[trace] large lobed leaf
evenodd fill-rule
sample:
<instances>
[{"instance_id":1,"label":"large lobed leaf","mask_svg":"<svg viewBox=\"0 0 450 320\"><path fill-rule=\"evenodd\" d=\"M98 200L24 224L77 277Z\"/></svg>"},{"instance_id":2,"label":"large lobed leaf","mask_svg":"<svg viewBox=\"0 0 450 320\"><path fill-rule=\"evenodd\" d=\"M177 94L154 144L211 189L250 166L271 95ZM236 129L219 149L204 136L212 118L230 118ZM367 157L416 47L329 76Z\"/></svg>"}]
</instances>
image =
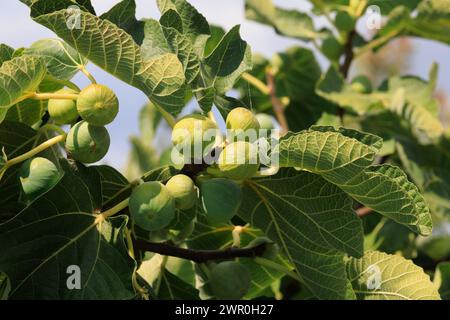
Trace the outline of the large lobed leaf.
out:
<instances>
[{"instance_id":1,"label":"large lobed leaf","mask_svg":"<svg viewBox=\"0 0 450 320\"><path fill-rule=\"evenodd\" d=\"M205 111L209 111L216 95L221 96L231 89L242 73L250 69L251 65L250 47L241 39L237 27L230 31L207 57L204 57L205 47L210 34L209 25L203 16L185 0L171 0L157 1L162 16L159 22L154 20L137 21L135 17L135 2L126 0L121 2L99 18L82 6L79 14L80 28L68 28L66 24L73 13L65 9L74 2L70 0L59 0L52 2L38 0L28 4L31 8L31 15L34 20L52 30L83 56L118 78L140 89L156 104L161 106L172 115L177 116L184 105L187 94L187 84L192 83L192 87ZM206 95L209 99L202 99Z\"/></svg>"},{"instance_id":2,"label":"large lobed leaf","mask_svg":"<svg viewBox=\"0 0 450 320\"><path fill-rule=\"evenodd\" d=\"M4 120L6 113L10 107L26 99L28 93L34 93L43 79L46 73L46 66L42 59L32 56L22 56L14 58L3 63L0 68L0 123Z\"/></svg>"},{"instance_id":3,"label":"large lobed leaf","mask_svg":"<svg viewBox=\"0 0 450 320\"><path fill-rule=\"evenodd\" d=\"M95 212L96 208L94 200L95 195L91 194L89 185L81 178L67 169L64 177L53 189L24 209L12 219L0 225L0 269L6 273L11 281L10 299L130 299L135 295L131 282L131 276L135 268L135 261L129 257L124 242L123 230L126 226L127 216L121 216L106 220L99 219ZM71 274L66 270L72 265L79 266L81 274L81 289L69 289L67 285L68 278Z\"/></svg>"},{"instance_id":4,"label":"large lobed leaf","mask_svg":"<svg viewBox=\"0 0 450 320\"><path fill-rule=\"evenodd\" d=\"M78 52L91 61L118 78L144 91L150 99L161 105L174 114L178 113L184 104L184 92L183 87L185 80L181 63L174 54L168 54L150 59L143 60L138 46L130 35L110 21L101 19L83 9L80 13L81 28L68 28L66 24L72 13L66 9L71 1L61 0L49 4L42 0L34 2L31 6L31 15L35 21L49 28L68 43Z\"/></svg>"},{"instance_id":5,"label":"large lobed leaf","mask_svg":"<svg viewBox=\"0 0 450 320\"><path fill-rule=\"evenodd\" d=\"M430 235L432 228L432 223L429 210L422 196L415 185L408 181L407 176L398 168L387 165L371 166L376 154L382 146L381 139L375 136L348 129L337 129L326 127L314 127L309 130L295 134L291 133L280 139L278 150L279 163L281 167L294 167L320 175L330 182L336 185L353 198L364 205L376 211L422 235Z\"/></svg>"},{"instance_id":6,"label":"large lobed leaf","mask_svg":"<svg viewBox=\"0 0 450 320\"><path fill-rule=\"evenodd\" d=\"M299 172L292 169L282 171L274 177L253 180L246 183L244 189L244 196L246 200L239 209L239 216L252 225L261 229L271 238L279 244L291 263L293 263L301 278L312 292L320 299L343 299L346 294L346 279L344 259L344 252L357 257L361 257L363 252L362 243L363 234L361 222L354 213L352 209L352 201L347 195L334 185L325 181L320 176L305 172Z\"/></svg>"},{"instance_id":7,"label":"large lobed leaf","mask_svg":"<svg viewBox=\"0 0 450 320\"><path fill-rule=\"evenodd\" d=\"M440 300L440 296L435 285L430 280L429 276L419 267L415 265L410 261L398 255L390 255L385 253L374 251L367 251L362 259L350 258L347 263L347 274L358 299L373 300Z\"/></svg>"}]
</instances>

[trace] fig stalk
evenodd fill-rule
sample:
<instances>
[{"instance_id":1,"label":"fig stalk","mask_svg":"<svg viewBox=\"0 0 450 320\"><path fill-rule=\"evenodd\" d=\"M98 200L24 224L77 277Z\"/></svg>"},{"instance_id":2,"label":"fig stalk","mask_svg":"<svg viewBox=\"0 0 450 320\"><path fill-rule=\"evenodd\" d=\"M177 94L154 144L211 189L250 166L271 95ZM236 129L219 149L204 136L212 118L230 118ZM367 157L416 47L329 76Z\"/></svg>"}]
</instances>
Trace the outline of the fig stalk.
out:
<instances>
[{"instance_id":1,"label":"fig stalk","mask_svg":"<svg viewBox=\"0 0 450 320\"><path fill-rule=\"evenodd\" d=\"M52 99L57 100L77 100L78 98L78 94L72 93L74 94L66 93L32 93L34 94L30 94L30 99L37 100L48 100Z\"/></svg>"},{"instance_id":2,"label":"fig stalk","mask_svg":"<svg viewBox=\"0 0 450 320\"><path fill-rule=\"evenodd\" d=\"M97 223L101 222L123 210L128 207L130 198L128 198L111 208L99 214L96 220Z\"/></svg>"},{"instance_id":3,"label":"fig stalk","mask_svg":"<svg viewBox=\"0 0 450 320\"><path fill-rule=\"evenodd\" d=\"M81 72L94 84L96 84L97 83L95 79L92 75L86 68L84 65L79 65L78 67Z\"/></svg>"},{"instance_id":4,"label":"fig stalk","mask_svg":"<svg viewBox=\"0 0 450 320\"><path fill-rule=\"evenodd\" d=\"M0 180L1 180L5 172L11 167L15 165L23 162L33 157L43 151L57 144L65 141L67 135L65 134L61 134L46 141L27 152L19 156L12 159L6 161L4 165L0 170Z\"/></svg>"},{"instance_id":5,"label":"fig stalk","mask_svg":"<svg viewBox=\"0 0 450 320\"><path fill-rule=\"evenodd\" d=\"M171 128L174 128L176 121L174 117L169 113L157 104L154 104L156 108L160 113L161 115L166 121Z\"/></svg>"},{"instance_id":6,"label":"fig stalk","mask_svg":"<svg viewBox=\"0 0 450 320\"><path fill-rule=\"evenodd\" d=\"M256 88L262 93L266 95L269 95L270 91L269 87L263 82L249 73L243 73L242 75L242 79L243 79Z\"/></svg>"}]
</instances>

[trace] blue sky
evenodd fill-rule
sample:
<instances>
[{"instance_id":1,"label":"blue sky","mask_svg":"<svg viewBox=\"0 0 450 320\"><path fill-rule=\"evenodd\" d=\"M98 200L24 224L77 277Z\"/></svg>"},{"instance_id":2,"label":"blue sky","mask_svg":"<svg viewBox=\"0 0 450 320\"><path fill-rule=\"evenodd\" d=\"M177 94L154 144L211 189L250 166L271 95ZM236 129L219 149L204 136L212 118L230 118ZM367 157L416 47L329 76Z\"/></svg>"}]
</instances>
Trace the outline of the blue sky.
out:
<instances>
[{"instance_id":1,"label":"blue sky","mask_svg":"<svg viewBox=\"0 0 450 320\"><path fill-rule=\"evenodd\" d=\"M253 52L261 53L268 57L293 45L305 45L301 42L277 36L271 28L244 20L244 0L228 0L224 1L212 0L189 0L207 19L211 23L223 26L226 30L240 23L242 36L251 45ZM120 169L125 164L129 148L129 136L138 133L137 119L140 108L147 100L144 94L138 90L116 79L90 63L88 68L94 75L99 83L105 84L112 88L118 95L120 103L120 112L114 123L108 126L112 141L111 147L104 161ZM56 37L52 32L29 19L29 9L18 0L0 0L0 43L5 43L14 47L28 46L38 39ZM410 73L427 78L429 69L433 61L439 62L440 67L439 88L450 94L450 48L444 45L424 40L416 40L413 42L415 52L412 60ZM159 13L154 0L136 0L138 18L147 17L159 18ZM286 7L307 10L309 6L306 0L280 0L274 2L278 5ZM91 0L98 13L103 13L120 0ZM73 80L82 87L89 83L84 77L79 75ZM169 139L163 133L160 138L163 142ZM325 63L319 59L322 64Z\"/></svg>"}]
</instances>

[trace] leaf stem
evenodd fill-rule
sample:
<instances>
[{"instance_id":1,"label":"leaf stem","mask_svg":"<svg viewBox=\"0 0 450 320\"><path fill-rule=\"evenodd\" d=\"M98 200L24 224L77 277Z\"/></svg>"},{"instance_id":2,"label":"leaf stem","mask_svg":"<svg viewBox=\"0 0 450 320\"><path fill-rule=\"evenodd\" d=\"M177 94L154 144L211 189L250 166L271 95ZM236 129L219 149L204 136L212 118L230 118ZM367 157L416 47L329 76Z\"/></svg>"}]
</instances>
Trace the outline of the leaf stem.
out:
<instances>
[{"instance_id":1,"label":"leaf stem","mask_svg":"<svg viewBox=\"0 0 450 320\"><path fill-rule=\"evenodd\" d=\"M398 29L400 30L394 30L381 37L374 40L373 40L363 47L356 52L355 57L356 58L360 57L363 54L377 47L382 45L390 39L398 35L402 30L403 29Z\"/></svg>"},{"instance_id":2,"label":"leaf stem","mask_svg":"<svg viewBox=\"0 0 450 320\"><path fill-rule=\"evenodd\" d=\"M88 79L94 84L96 84L97 83L95 79L92 75L87 69L84 65L79 65L78 67L83 74L85 74Z\"/></svg>"},{"instance_id":3,"label":"leaf stem","mask_svg":"<svg viewBox=\"0 0 450 320\"><path fill-rule=\"evenodd\" d=\"M263 82L254 76L249 73L243 73L242 75L242 79L243 79L252 85L265 95L269 95L270 91L269 87Z\"/></svg>"},{"instance_id":4,"label":"leaf stem","mask_svg":"<svg viewBox=\"0 0 450 320\"><path fill-rule=\"evenodd\" d=\"M35 100L47 100L51 99L70 100L77 100L78 98L78 94L72 94L52 93L34 93L29 96L30 99Z\"/></svg>"},{"instance_id":5,"label":"leaf stem","mask_svg":"<svg viewBox=\"0 0 450 320\"><path fill-rule=\"evenodd\" d=\"M130 198L127 198L115 206L105 211L100 214L99 215L100 218L97 219L101 220L104 220L114 215L128 207Z\"/></svg>"},{"instance_id":6,"label":"leaf stem","mask_svg":"<svg viewBox=\"0 0 450 320\"><path fill-rule=\"evenodd\" d=\"M176 121L174 117L160 106L158 104L154 103L154 104L157 109L161 114L162 116L166 121L171 128L174 128Z\"/></svg>"},{"instance_id":7,"label":"leaf stem","mask_svg":"<svg viewBox=\"0 0 450 320\"><path fill-rule=\"evenodd\" d=\"M262 266L270 268L281 272L284 273L299 282L303 282L302 281L300 277L295 271L291 270L286 267L279 264L270 260L260 257L256 257L255 259L254 257L254 262Z\"/></svg>"}]
</instances>

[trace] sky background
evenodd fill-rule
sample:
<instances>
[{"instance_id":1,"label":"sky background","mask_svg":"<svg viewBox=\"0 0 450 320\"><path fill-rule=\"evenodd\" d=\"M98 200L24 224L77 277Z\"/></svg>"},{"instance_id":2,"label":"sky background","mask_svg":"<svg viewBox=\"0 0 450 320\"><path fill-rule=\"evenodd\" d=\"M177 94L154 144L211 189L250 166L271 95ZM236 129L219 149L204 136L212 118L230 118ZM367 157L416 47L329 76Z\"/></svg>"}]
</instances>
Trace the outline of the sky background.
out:
<instances>
[{"instance_id":1,"label":"sky background","mask_svg":"<svg viewBox=\"0 0 450 320\"><path fill-rule=\"evenodd\" d=\"M304 43L276 35L272 28L246 20L244 16L244 0L190 0L189 2L201 12L211 24L219 25L228 30L235 25L242 24L241 31L242 38L250 44L253 52L258 52L269 58L275 53L280 52L293 45L305 46ZM124 83L103 71L94 65L89 64L88 68L95 77L97 82L107 85L115 91L120 101L120 113L114 122L108 126L112 142L111 147L104 161L118 169L123 169L127 158L129 147L129 136L139 132L137 119L140 108L146 103L147 99L141 91ZM0 43L5 43L15 48L28 46L39 39L56 37L54 33L29 19L29 8L18 0L0 0ZM440 72L438 88L450 95L450 47L438 43L425 40L413 40L414 53L412 57L409 73L420 76L427 79L429 69L433 61L439 62ZM150 17L159 18L155 0L136 0L138 18ZM275 0L275 4L288 8L295 8L308 11L309 7L307 0ZM120 0L91 0L98 14L105 12ZM77 75L74 80L81 88L89 84L84 75ZM168 137L164 136L164 130L160 130L160 139L168 142ZM319 61L325 69L326 63L319 54ZM317 21L319 25L323 21Z\"/></svg>"}]
</instances>

